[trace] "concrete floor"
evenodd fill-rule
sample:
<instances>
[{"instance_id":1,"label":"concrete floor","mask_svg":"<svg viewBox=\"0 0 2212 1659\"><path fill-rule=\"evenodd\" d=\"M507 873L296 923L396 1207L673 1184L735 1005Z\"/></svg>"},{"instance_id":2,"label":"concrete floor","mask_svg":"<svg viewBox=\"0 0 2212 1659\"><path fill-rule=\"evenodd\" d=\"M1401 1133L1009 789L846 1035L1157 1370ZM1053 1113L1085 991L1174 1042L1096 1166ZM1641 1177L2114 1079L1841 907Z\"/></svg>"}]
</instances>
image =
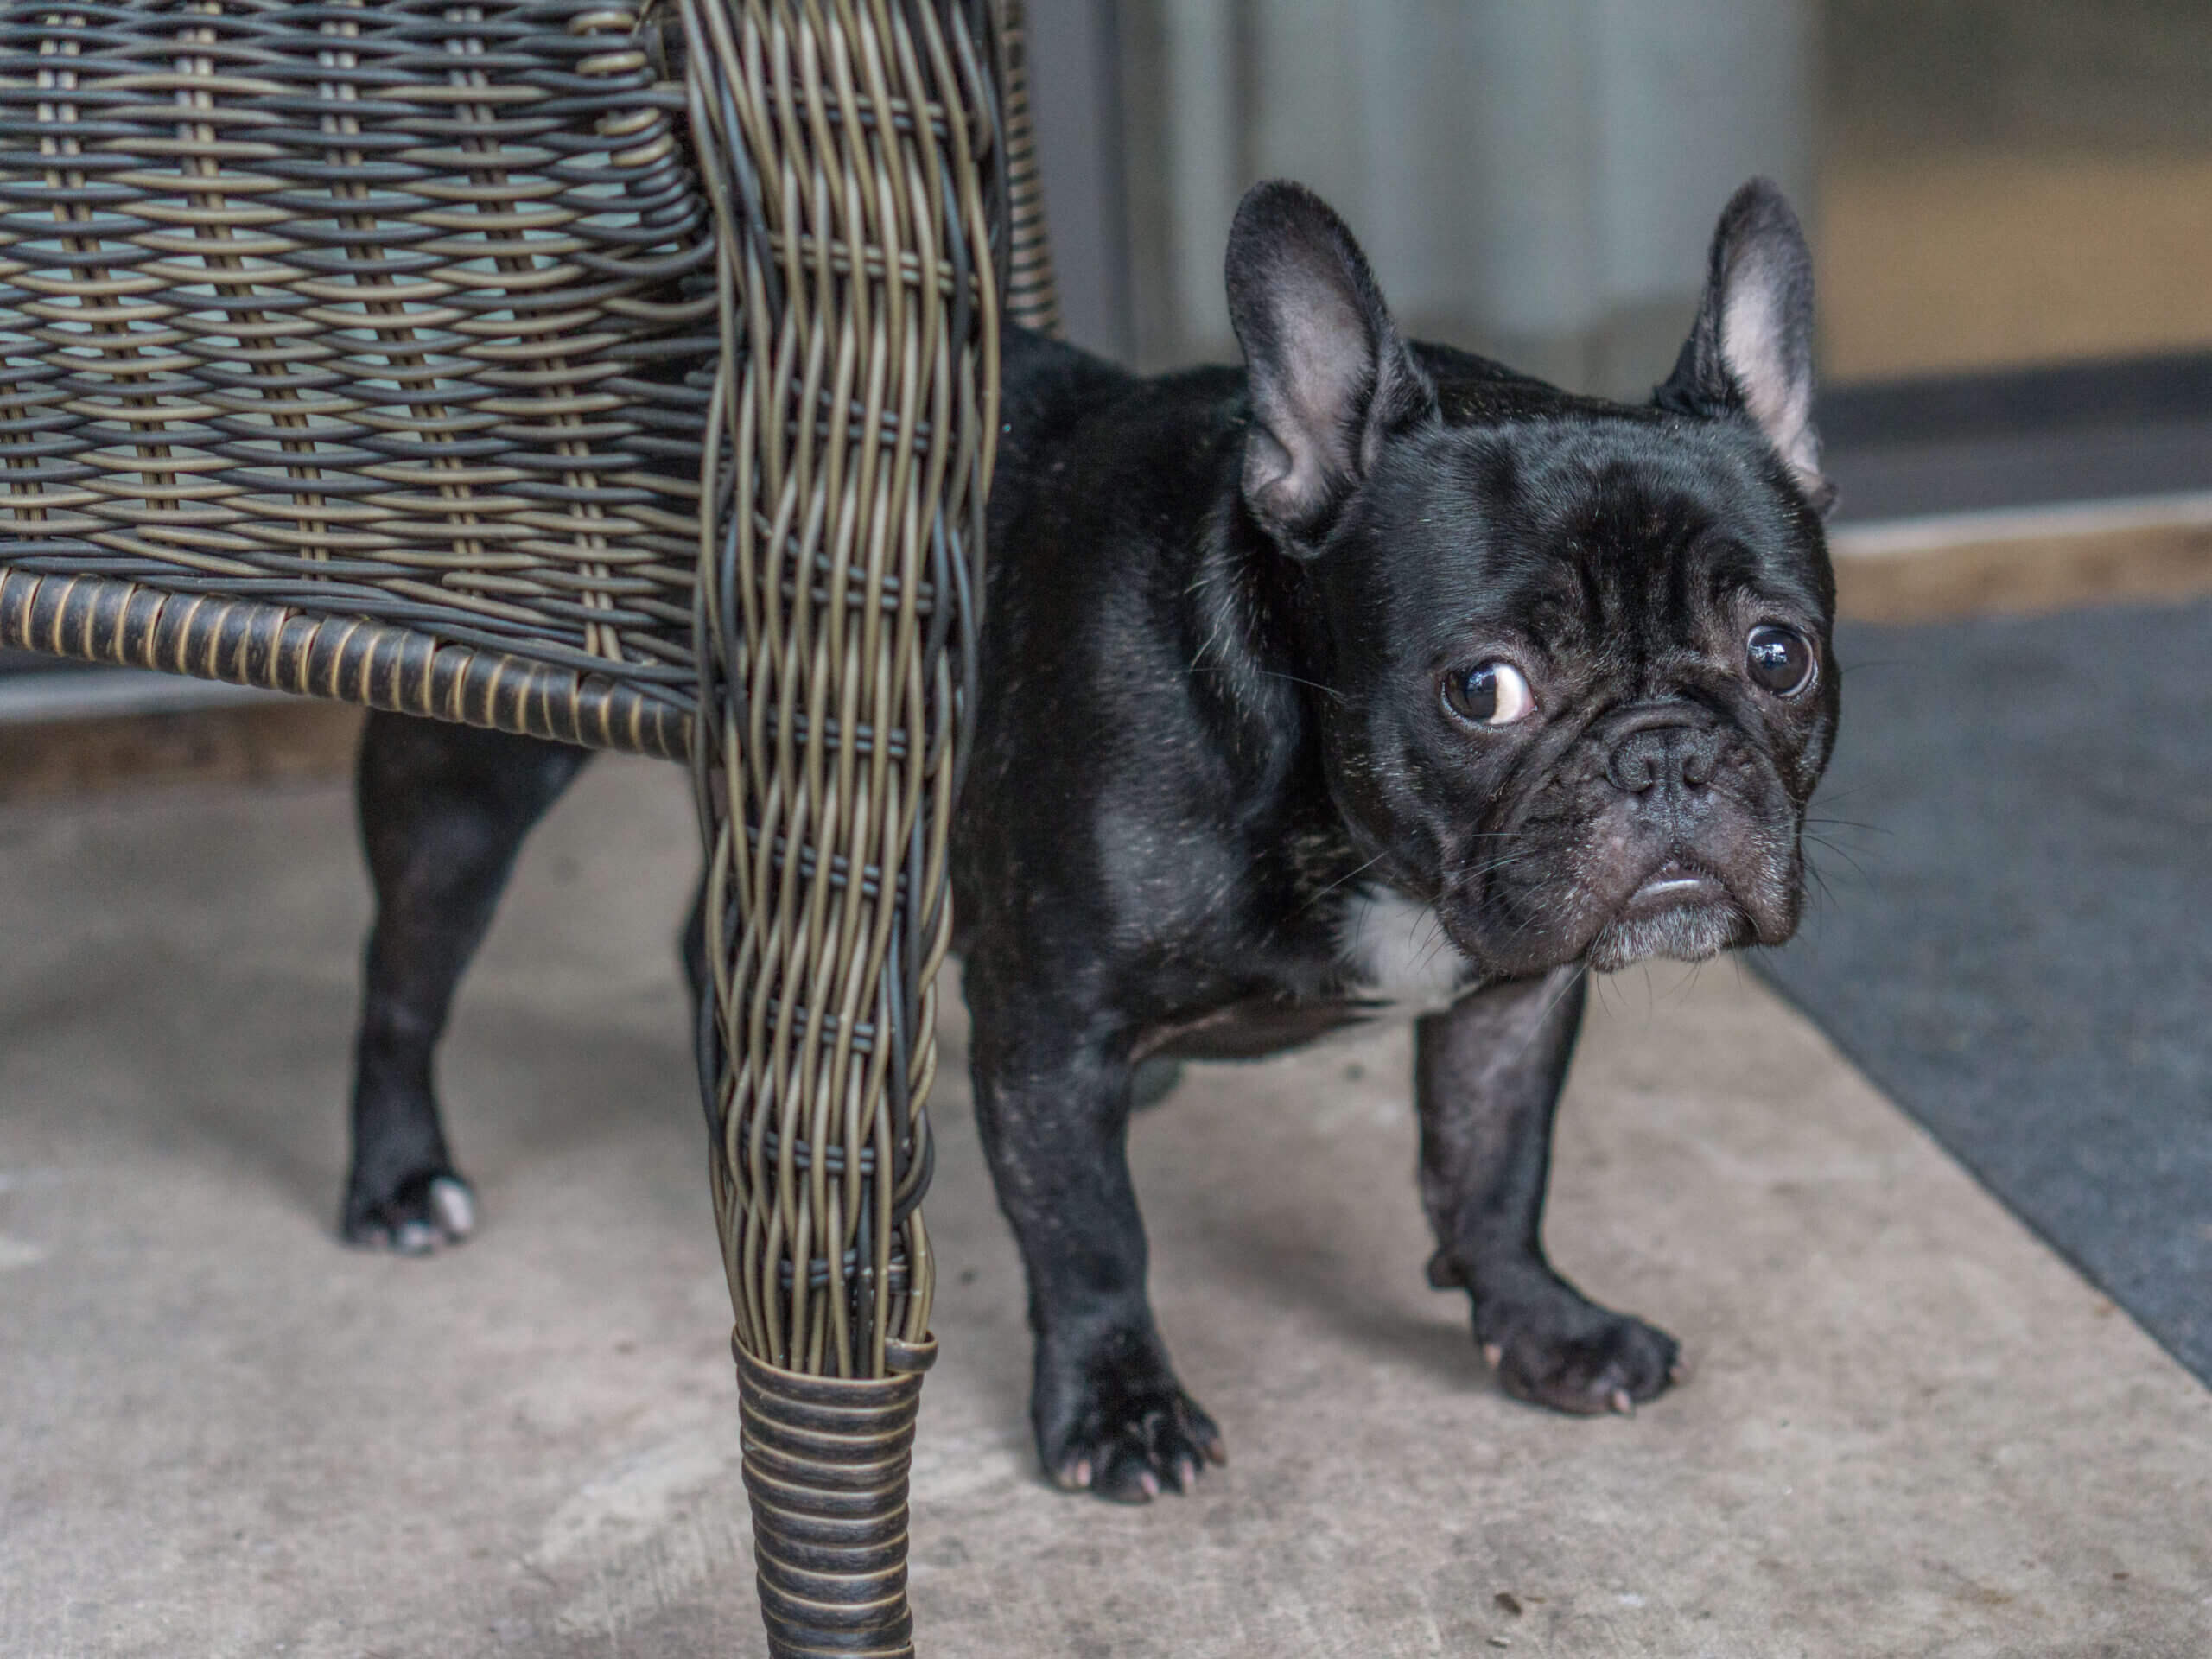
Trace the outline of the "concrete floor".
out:
<instances>
[{"instance_id":1,"label":"concrete floor","mask_svg":"<svg viewBox=\"0 0 2212 1659\"><path fill-rule=\"evenodd\" d=\"M914 1601L930 1656L2201 1656L2212 1650L2212 1397L2012 1221L1769 992L1726 965L1688 981L1633 975L1611 983L1593 1020L1562 1131L1550 1237L1568 1272L1685 1338L1697 1376L1632 1421L1566 1421L1505 1401L1472 1354L1459 1302L1425 1288L1402 1034L1192 1077L1135 1137L1162 1319L1188 1382L1226 1428L1235 1459L1193 1497L1129 1511L1049 1491L1030 1465L1018 1274L968 1126L957 1024L938 1106L942 1157L930 1215L946 1271L917 1475ZM463 1002L443 1074L457 1153L479 1183L486 1227L467 1249L430 1262L350 1254L334 1242L354 957L366 903L338 790L167 795L0 814L0 1655L705 1656L760 1653L721 1286L671 942L692 863L689 814L675 769L604 763L544 829Z\"/></svg>"}]
</instances>

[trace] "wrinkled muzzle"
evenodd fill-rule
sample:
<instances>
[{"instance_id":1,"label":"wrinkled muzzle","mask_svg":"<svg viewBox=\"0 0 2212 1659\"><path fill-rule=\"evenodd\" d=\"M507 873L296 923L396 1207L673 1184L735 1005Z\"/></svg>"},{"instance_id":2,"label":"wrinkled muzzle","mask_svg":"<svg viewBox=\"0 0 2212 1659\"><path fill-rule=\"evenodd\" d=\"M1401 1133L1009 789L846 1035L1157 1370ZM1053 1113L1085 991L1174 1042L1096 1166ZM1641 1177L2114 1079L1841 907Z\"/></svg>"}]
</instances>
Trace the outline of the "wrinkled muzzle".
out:
<instances>
[{"instance_id":1,"label":"wrinkled muzzle","mask_svg":"<svg viewBox=\"0 0 2212 1659\"><path fill-rule=\"evenodd\" d=\"M1606 971L1658 955L1697 962L1732 946L1781 944L1794 932L1802 907L1801 804L1790 798L1772 763L1740 731L1700 707L1671 702L1628 709L1595 723L1548 772L1509 804L1496 828L1485 830L1459 880L1448 880L1440 913L1470 956L1491 971L1526 975L1577 960Z\"/></svg>"}]
</instances>

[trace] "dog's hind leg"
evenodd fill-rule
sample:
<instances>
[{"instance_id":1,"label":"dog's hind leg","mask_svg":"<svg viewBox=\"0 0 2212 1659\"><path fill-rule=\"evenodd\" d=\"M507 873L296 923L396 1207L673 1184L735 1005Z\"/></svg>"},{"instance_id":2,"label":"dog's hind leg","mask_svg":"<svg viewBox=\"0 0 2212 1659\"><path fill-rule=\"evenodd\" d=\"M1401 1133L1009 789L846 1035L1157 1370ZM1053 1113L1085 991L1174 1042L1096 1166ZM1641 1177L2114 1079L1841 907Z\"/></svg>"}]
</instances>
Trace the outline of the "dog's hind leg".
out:
<instances>
[{"instance_id":1,"label":"dog's hind leg","mask_svg":"<svg viewBox=\"0 0 2212 1659\"><path fill-rule=\"evenodd\" d=\"M1463 1286L1471 1296L1475 1335L1507 1393L1577 1414L1624 1410L1663 1391L1678 1373L1678 1345L1665 1332L1593 1303L1551 1268L1541 1248L1541 1228L1554 1117L1583 1013L1587 974L1578 966L1470 995L1446 1013L1424 1017L1416 1027L1416 1082L1421 1122L1421 1187L1438 1246L1428 1274L1439 1289Z\"/></svg>"},{"instance_id":2,"label":"dog's hind leg","mask_svg":"<svg viewBox=\"0 0 2212 1659\"><path fill-rule=\"evenodd\" d=\"M457 983L486 932L524 836L573 779L589 755L580 748L455 725L375 712L365 725L356 783L360 831L376 897L376 916L367 946L352 1113L353 1155L340 1227L347 1241L419 1254L465 1237L474 1226L474 1196L449 1157L433 1085L433 1058Z\"/></svg>"}]
</instances>

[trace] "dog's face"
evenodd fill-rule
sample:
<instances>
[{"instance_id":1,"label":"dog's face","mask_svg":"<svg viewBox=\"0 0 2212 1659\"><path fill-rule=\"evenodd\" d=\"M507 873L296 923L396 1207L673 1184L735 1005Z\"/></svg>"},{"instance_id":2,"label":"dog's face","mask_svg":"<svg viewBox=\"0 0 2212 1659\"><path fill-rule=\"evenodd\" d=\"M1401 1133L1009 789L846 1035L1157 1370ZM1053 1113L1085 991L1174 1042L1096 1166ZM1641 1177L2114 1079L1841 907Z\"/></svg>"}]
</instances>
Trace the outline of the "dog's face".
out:
<instances>
[{"instance_id":1,"label":"dog's face","mask_svg":"<svg viewBox=\"0 0 2212 1659\"><path fill-rule=\"evenodd\" d=\"M1610 969L1657 954L1698 960L1725 948L1789 938L1802 907L1802 816L1833 744L1840 684L1829 641L1834 590L1818 515L1827 497L1810 422L1809 262L1794 218L1772 187L1754 183L1723 214L1700 316L1674 374L1648 407L1577 402L1421 362L1399 342L1356 247L1327 208L1294 187L1262 186L1248 198L1230 249L1231 307L1251 371L1254 410L1243 475L1246 504L1287 556L1306 562L1329 696L1319 699L1330 783L1355 843L1389 884L1433 905L1446 933L1484 977L1527 975L1579 959Z\"/></svg>"}]
</instances>

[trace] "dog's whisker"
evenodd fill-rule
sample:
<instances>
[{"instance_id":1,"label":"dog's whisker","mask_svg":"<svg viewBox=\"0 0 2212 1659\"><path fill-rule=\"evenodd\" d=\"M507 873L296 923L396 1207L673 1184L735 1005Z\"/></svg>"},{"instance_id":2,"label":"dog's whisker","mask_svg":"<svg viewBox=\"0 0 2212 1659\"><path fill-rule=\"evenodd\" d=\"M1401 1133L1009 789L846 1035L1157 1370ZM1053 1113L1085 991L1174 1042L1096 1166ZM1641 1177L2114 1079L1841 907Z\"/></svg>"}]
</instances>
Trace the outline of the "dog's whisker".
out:
<instances>
[{"instance_id":1,"label":"dog's whisker","mask_svg":"<svg viewBox=\"0 0 2212 1659\"><path fill-rule=\"evenodd\" d=\"M1339 691L1321 683L1281 671L1256 666L1241 667L1236 665L1193 663L1187 666L1186 672L1192 673L1232 674L1248 672L1281 680L1309 688L1330 697L1340 704L1348 704L1349 700Z\"/></svg>"},{"instance_id":2,"label":"dog's whisker","mask_svg":"<svg viewBox=\"0 0 2212 1659\"><path fill-rule=\"evenodd\" d=\"M1376 854L1352 870L1332 881L1306 900L1298 913L1302 913L1347 883L1352 880L1387 856L1387 850Z\"/></svg>"}]
</instances>

